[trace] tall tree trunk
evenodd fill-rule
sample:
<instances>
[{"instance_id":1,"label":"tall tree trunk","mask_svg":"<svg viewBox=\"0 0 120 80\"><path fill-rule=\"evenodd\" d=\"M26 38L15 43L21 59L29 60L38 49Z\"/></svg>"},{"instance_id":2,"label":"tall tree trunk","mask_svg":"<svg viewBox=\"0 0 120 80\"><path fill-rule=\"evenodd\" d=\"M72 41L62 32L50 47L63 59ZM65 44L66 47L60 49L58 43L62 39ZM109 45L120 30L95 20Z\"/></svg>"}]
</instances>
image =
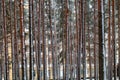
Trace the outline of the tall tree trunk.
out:
<instances>
[{"instance_id":1,"label":"tall tree trunk","mask_svg":"<svg viewBox=\"0 0 120 80\"><path fill-rule=\"evenodd\" d=\"M111 20L111 13L110 9L112 8L110 8L111 6L110 2L111 4L111 0L109 0L108 6L109 4L108 8L109 12L108 25L108 79L111 80L112 78L112 72L111 68L112 64L111 61L112 63L112 58L111 54L112 56L111 51L111 46L110 48L111 44L111 34L110 36L111 30L111 24L110 26Z\"/></svg>"},{"instance_id":2,"label":"tall tree trunk","mask_svg":"<svg viewBox=\"0 0 120 80\"><path fill-rule=\"evenodd\" d=\"M119 49L119 59L118 68L117 72L118 71L119 80L120 80L120 35L119 35L118 39L119 43L118 41ZM119 21L118 26L118 34L120 34L120 0L118 0L118 5L119 3L118 8L118 23Z\"/></svg>"},{"instance_id":3,"label":"tall tree trunk","mask_svg":"<svg viewBox=\"0 0 120 80\"><path fill-rule=\"evenodd\" d=\"M68 65L68 0L65 0L65 5L64 3L65 9L65 46L66 44L65 49L65 79L68 80L69 79L68 74L69 74L68 71L69 66Z\"/></svg>"},{"instance_id":4,"label":"tall tree trunk","mask_svg":"<svg viewBox=\"0 0 120 80\"><path fill-rule=\"evenodd\" d=\"M22 80L24 80L24 73L25 75L24 68L24 56L25 58L24 53L25 55L24 47L25 49L24 42L24 33L23 20L23 0L20 0L20 39L21 43L20 41L21 44L20 49L21 49L22 63Z\"/></svg>"},{"instance_id":5,"label":"tall tree trunk","mask_svg":"<svg viewBox=\"0 0 120 80\"><path fill-rule=\"evenodd\" d=\"M29 54L30 59L29 57L30 61L29 59L30 63L30 67L29 69L30 71L29 72L30 76L29 74L29 79L32 80L34 79L33 70L33 66L34 68L33 63L33 53L34 55L33 50L33 36L32 38L33 34L32 30L33 28L33 16L32 18L33 14L32 12L33 10L33 5L32 0L29 0L29 50L30 56Z\"/></svg>"},{"instance_id":6,"label":"tall tree trunk","mask_svg":"<svg viewBox=\"0 0 120 80\"><path fill-rule=\"evenodd\" d=\"M7 34L6 21L6 13L5 2L6 1L2 0L3 14L3 31L4 35L3 33L4 37L4 49L5 61L4 72L5 70L4 75L5 80L8 80L8 64L7 63L8 59L7 54L8 56L7 49Z\"/></svg>"},{"instance_id":7,"label":"tall tree trunk","mask_svg":"<svg viewBox=\"0 0 120 80\"><path fill-rule=\"evenodd\" d=\"M13 43L14 50L13 55L14 64L13 62L13 69L15 70L13 70L15 74L13 76L14 79L19 79L17 80L21 79L19 77L19 64L18 59L19 61L18 57L19 53L18 55L18 45L17 32L17 21L16 8L17 5L15 4L17 3L16 0L14 2L14 40L13 38L14 42L13 40L14 45Z\"/></svg>"},{"instance_id":8,"label":"tall tree trunk","mask_svg":"<svg viewBox=\"0 0 120 80\"><path fill-rule=\"evenodd\" d=\"M2 73L3 75L2 70L3 72L2 68L3 62L2 53L3 41L2 39L0 42L0 80L2 80ZM0 24L2 23L2 1L0 1L0 15L1 21L0 19ZM1 29L0 32L1 30L1 33L0 33L2 36L4 34L1 34L3 31ZM4 26L0 25L0 27L1 28Z\"/></svg>"},{"instance_id":9,"label":"tall tree trunk","mask_svg":"<svg viewBox=\"0 0 120 80\"><path fill-rule=\"evenodd\" d=\"M12 66L13 67L12 63L13 57L13 49L14 51L13 46L14 48L13 43L13 33L12 28L13 30L12 23L12 13L11 15L12 11L12 5L11 7L12 3L12 2L13 1L9 0L9 4L10 16L10 36L11 34L10 39L10 46L11 44L10 49L11 47L10 54L10 63L9 67L12 67L10 68L9 72L10 70L9 77L10 75L10 80L14 79L12 78L13 76L13 70ZM14 75L15 75L15 74L14 73Z\"/></svg>"},{"instance_id":10,"label":"tall tree trunk","mask_svg":"<svg viewBox=\"0 0 120 80\"><path fill-rule=\"evenodd\" d=\"M82 50L83 58L82 56L83 60L83 79L86 80L86 46L85 41L86 43L86 37L85 33L86 29L85 31L86 27L85 29L86 24L85 20L86 21L85 17L86 19L85 12L86 7L85 9L86 4L85 6L86 2L84 1L82 1L81 4L81 14L82 24L81 22L82 26L81 24L82 30Z\"/></svg>"},{"instance_id":11,"label":"tall tree trunk","mask_svg":"<svg viewBox=\"0 0 120 80\"><path fill-rule=\"evenodd\" d=\"M52 33L52 17L51 17L51 3L53 1L49 0L49 24L50 24L50 37L51 37L51 47L50 48L51 48L51 52L52 52L52 76L53 76L53 80L55 80L55 59L54 59L53 33ZM56 43L56 36L55 36L55 43ZM56 35L56 33L55 34ZM56 44L55 45L56 46ZM56 51L56 49L55 50ZM56 27L56 26L55 26ZM56 29L55 30L56 30ZM56 31L55 31L56 32ZM56 52L55 53L56 53Z\"/></svg>"},{"instance_id":12,"label":"tall tree trunk","mask_svg":"<svg viewBox=\"0 0 120 80\"><path fill-rule=\"evenodd\" d=\"M113 55L113 62L114 68L113 66L114 70L113 68L114 76L114 80L116 80L116 56L115 43L115 16L114 18L115 14L115 8L114 10L115 6L115 4L114 6L115 2L116 1L112 0L112 43Z\"/></svg>"},{"instance_id":13,"label":"tall tree trunk","mask_svg":"<svg viewBox=\"0 0 120 80\"><path fill-rule=\"evenodd\" d=\"M46 80L47 80L47 75L46 77L47 73L47 72L46 68L47 70L46 65L46 51L45 46L46 48L45 44L46 45L45 32L45 26L44 17L45 19L44 12L44 8L45 10L44 4L44 0L42 0L41 3L41 19L42 33L42 45L43 59L43 79Z\"/></svg>"},{"instance_id":14,"label":"tall tree trunk","mask_svg":"<svg viewBox=\"0 0 120 80\"><path fill-rule=\"evenodd\" d=\"M105 74L104 71L104 56L105 58L104 53L104 28L103 15L105 14L102 14L103 8L102 1L104 0L98 0L98 22L99 36L99 80L104 80L105 75L103 74Z\"/></svg>"},{"instance_id":15,"label":"tall tree trunk","mask_svg":"<svg viewBox=\"0 0 120 80\"><path fill-rule=\"evenodd\" d=\"M41 80L41 74L40 76L41 72L41 61L42 63L41 58L41 42L40 44L41 38L41 28L40 30L41 22L41 0L39 0L39 2L38 7L39 5L38 10L38 52L37 56L38 54L37 61L38 66L37 64L38 73L37 71L38 80Z\"/></svg>"},{"instance_id":16,"label":"tall tree trunk","mask_svg":"<svg viewBox=\"0 0 120 80\"><path fill-rule=\"evenodd\" d=\"M97 24L96 19L98 19L96 15L97 14L96 10L97 6L96 8L97 4L96 5L97 0L94 0L94 74L95 80L99 79L98 78L98 72L97 67L98 69L97 62L98 62L97 55L97 49L96 46L97 48L96 42L97 44L97 27L96 29Z\"/></svg>"}]
</instances>

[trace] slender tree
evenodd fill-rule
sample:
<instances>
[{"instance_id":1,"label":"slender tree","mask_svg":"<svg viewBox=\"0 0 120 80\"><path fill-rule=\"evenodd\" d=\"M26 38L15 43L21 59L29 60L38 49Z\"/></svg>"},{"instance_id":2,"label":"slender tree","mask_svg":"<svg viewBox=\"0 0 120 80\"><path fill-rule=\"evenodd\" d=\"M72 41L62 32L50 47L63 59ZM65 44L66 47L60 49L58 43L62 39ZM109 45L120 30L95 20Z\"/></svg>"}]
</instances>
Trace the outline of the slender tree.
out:
<instances>
[{"instance_id":1,"label":"slender tree","mask_svg":"<svg viewBox=\"0 0 120 80\"><path fill-rule=\"evenodd\" d=\"M54 61L56 60L54 59L54 51L53 50L54 50L54 46L53 46L53 33L52 33L51 1L49 0L49 25L50 25L50 37L51 37L52 66L53 68L52 68L52 76L53 76L53 80L55 80L55 62ZM55 40L57 40L55 39ZM56 42L56 41L55 41ZM56 51L56 50L55 50Z\"/></svg>"},{"instance_id":2,"label":"slender tree","mask_svg":"<svg viewBox=\"0 0 120 80\"><path fill-rule=\"evenodd\" d=\"M16 8L17 5L16 2L17 4L16 0L14 2L14 47L13 60L14 58L13 69L15 70L14 74L15 72L15 77L14 75L13 79L18 79L19 80L19 70L18 57L18 46L16 45L18 45L17 32L17 21Z\"/></svg>"},{"instance_id":3,"label":"slender tree","mask_svg":"<svg viewBox=\"0 0 120 80\"><path fill-rule=\"evenodd\" d=\"M6 13L5 2L6 1L2 0L3 14L3 26L4 40L4 51L5 59L5 63L4 72L5 70L4 75L4 79L7 80L8 80L8 67L7 60L8 62L7 54L8 56L7 49L7 35L6 22Z\"/></svg>"},{"instance_id":4,"label":"slender tree","mask_svg":"<svg viewBox=\"0 0 120 80\"><path fill-rule=\"evenodd\" d=\"M38 7L39 5L38 10L38 63L37 67L38 71L37 76L38 76L38 80L40 80L41 76L40 73L41 75L41 42L40 44L41 38L41 32L40 34L41 30L40 32L41 28L40 30L41 20L41 0L39 0L39 2Z\"/></svg>"},{"instance_id":5,"label":"slender tree","mask_svg":"<svg viewBox=\"0 0 120 80\"><path fill-rule=\"evenodd\" d=\"M4 61L2 55L3 57L3 46L4 42L3 44L3 39L0 39L0 79L2 80L3 76L2 78L3 72L3 63ZM2 5L2 0L0 2L0 15L1 21L0 19L0 24L3 22L3 18L2 20L3 16L2 18L3 14L2 15L3 11L2 8L3 10ZM3 27L4 26L0 25L0 31L1 36L0 37L3 37Z\"/></svg>"},{"instance_id":6,"label":"slender tree","mask_svg":"<svg viewBox=\"0 0 120 80\"><path fill-rule=\"evenodd\" d=\"M85 8L86 4L85 6L86 2L85 1L81 1L81 17L82 21L81 25L82 29L82 49L83 59L82 63L83 61L83 79L85 80L86 78L86 47L85 43L86 39L85 31L86 27L85 29L86 26L85 23L86 25L86 21L85 17L86 19L85 12L86 6Z\"/></svg>"},{"instance_id":7,"label":"slender tree","mask_svg":"<svg viewBox=\"0 0 120 80\"><path fill-rule=\"evenodd\" d=\"M47 69L46 66L46 51L45 46L46 48L45 44L46 45L45 33L45 29L44 16L44 8L45 10L44 5L44 0L42 0L41 3L41 19L42 33L42 45L43 59L43 79L46 80L47 78L46 74L47 76L46 69Z\"/></svg>"},{"instance_id":8,"label":"slender tree","mask_svg":"<svg viewBox=\"0 0 120 80\"><path fill-rule=\"evenodd\" d=\"M115 16L114 18L115 14L115 8L114 10L115 6L115 4L114 6L115 2L116 1L112 0L112 43L113 55L113 59L114 63L113 61L114 68L113 66L114 70L113 68L114 72L114 80L116 80L116 56L115 43Z\"/></svg>"},{"instance_id":9,"label":"slender tree","mask_svg":"<svg viewBox=\"0 0 120 80\"><path fill-rule=\"evenodd\" d=\"M95 28L94 33L94 75L96 80L98 79L98 66L97 65L98 61L98 57L97 52L98 54L97 49L98 45L97 47L97 39L98 41L97 37L97 33L98 29L96 26L98 25L96 21L96 18L98 21L97 13L97 9L96 11L97 7L97 0L94 0L94 30Z\"/></svg>"},{"instance_id":10,"label":"slender tree","mask_svg":"<svg viewBox=\"0 0 120 80\"><path fill-rule=\"evenodd\" d=\"M104 19L103 6L103 0L98 0L98 22L99 36L99 80L104 80L105 79L105 75L104 68L105 68L104 65L104 56L105 58L104 54L105 56L104 51Z\"/></svg>"},{"instance_id":11,"label":"slender tree","mask_svg":"<svg viewBox=\"0 0 120 80\"><path fill-rule=\"evenodd\" d=\"M119 80L120 80L120 35L119 36L118 41L119 41L118 46L119 44L119 59L118 68L117 72L118 71ZM118 5L118 22L120 22L120 5ZM120 23L118 23L118 35L119 33L120 34L120 27ZM118 4L120 4L120 0L118 0Z\"/></svg>"},{"instance_id":12,"label":"slender tree","mask_svg":"<svg viewBox=\"0 0 120 80\"><path fill-rule=\"evenodd\" d=\"M89 21L87 23L87 28L88 26L87 30L88 40L88 48L89 60L89 68L90 74L89 72L90 76L90 80L92 80L92 74L91 67L92 69L91 63L92 65L91 60L91 51L90 47L91 49L90 44L91 40L90 33L90 28ZM89 19L89 17L87 18ZM95 15L95 14L94 13L94 15ZM96 56L95 55L95 57L96 57Z\"/></svg>"},{"instance_id":13,"label":"slender tree","mask_svg":"<svg viewBox=\"0 0 120 80\"><path fill-rule=\"evenodd\" d=\"M35 79L34 78L33 73L33 53L34 55L33 50L33 36L32 38L33 34L33 30L32 32L33 26L33 19L32 15L33 17L32 11L33 13L33 4L32 0L29 0L29 50L30 56L29 54L30 58L29 57L30 61L30 67L29 71L30 69L29 74L31 75L29 75L31 80Z\"/></svg>"},{"instance_id":14,"label":"slender tree","mask_svg":"<svg viewBox=\"0 0 120 80\"><path fill-rule=\"evenodd\" d=\"M81 44L81 41L82 41L82 34L81 33L82 33L82 17L81 17L82 16L82 0L79 0L79 4L78 4L78 23L75 24L78 24L78 31L77 31L78 33L77 33L77 36L78 36L78 43L77 44L78 44L78 51L77 51L77 70L78 70L78 73L77 74L78 77L77 78L78 78L78 80L81 80L81 65L80 64L81 64L81 53L82 53L82 47L81 46L82 44ZM76 27L77 30L77 27ZM77 13L76 14L77 14ZM77 16L76 16L77 17ZM77 19L77 18L76 19Z\"/></svg>"},{"instance_id":15,"label":"slender tree","mask_svg":"<svg viewBox=\"0 0 120 80\"><path fill-rule=\"evenodd\" d=\"M11 40L10 40L11 42L10 43L11 43L11 59L12 61L10 61L12 63L12 66L13 66L13 63L14 63L14 57L13 57L14 54L13 53L14 52L14 48L13 47L15 46L13 45L13 32L12 29L14 28L12 27L12 14L11 13L12 12L12 1L11 0L9 0L9 10L10 10L10 34L11 34ZM12 70L10 69L12 71L12 74L11 73L9 73L10 79L12 79L13 78L13 74L15 76L14 70L13 67L12 67ZM13 61L13 62L12 61ZM11 67L11 66L10 67Z\"/></svg>"},{"instance_id":16,"label":"slender tree","mask_svg":"<svg viewBox=\"0 0 120 80\"><path fill-rule=\"evenodd\" d=\"M20 49L21 49L22 63L22 80L24 80L24 73L25 75L24 70L24 53L25 55L24 48L24 34L23 29L24 31L23 22L23 0L20 0L20 39L21 43L20 41L21 46Z\"/></svg>"},{"instance_id":17,"label":"slender tree","mask_svg":"<svg viewBox=\"0 0 120 80\"><path fill-rule=\"evenodd\" d=\"M112 78L112 71L111 67L112 65L111 60L112 62L112 58L111 54L112 56L111 51L111 46L110 48L111 44L111 36L110 38L111 34L110 36L111 30L111 24L110 26L111 20L111 12L110 14L111 10L110 12L111 8L110 9L111 3L110 5L111 1L109 0L109 1L108 5L109 4L108 8L109 12L108 25L108 79L111 80Z\"/></svg>"}]
</instances>

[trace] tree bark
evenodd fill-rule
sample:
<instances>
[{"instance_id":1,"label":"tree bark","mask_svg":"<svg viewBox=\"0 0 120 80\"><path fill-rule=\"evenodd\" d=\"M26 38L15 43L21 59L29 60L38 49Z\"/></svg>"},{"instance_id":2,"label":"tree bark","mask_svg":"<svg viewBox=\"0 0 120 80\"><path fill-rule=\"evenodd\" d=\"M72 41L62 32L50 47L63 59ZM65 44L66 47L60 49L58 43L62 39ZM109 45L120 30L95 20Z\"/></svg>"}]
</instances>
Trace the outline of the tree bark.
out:
<instances>
[{"instance_id":1,"label":"tree bark","mask_svg":"<svg viewBox=\"0 0 120 80\"><path fill-rule=\"evenodd\" d=\"M120 0L118 0L118 34L120 34ZM119 49L119 62L117 68L118 66L118 71L117 69L118 73L117 72L119 79L120 80L120 35L119 35L118 39L119 43L118 41Z\"/></svg>"},{"instance_id":2,"label":"tree bark","mask_svg":"<svg viewBox=\"0 0 120 80\"><path fill-rule=\"evenodd\" d=\"M5 62L4 66L5 64L4 68L5 72L4 71L4 76L5 80L8 80L8 58L7 54L8 56L7 45L7 34L6 21L6 13L5 2L6 1L2 0L3 14L3 31L4 35L3 33L4 37L3 39L4 41L4 52Z\"/></svg>"},{"instance_id":3,"label":"tree bark","mask_svg":"<svg viewBox=\"0 0 120 80\"><path fill-rule=\"evenodd\" d=\"M102 5L102 0L98 0L98 27L99 31L98 29L99 33L99 80L104 80L104 58L103 45L104 45L103 42L103 27L105 27L101 24L103 24L102 17L102 7L101 3Z\"/></svg>"}]
</instances>

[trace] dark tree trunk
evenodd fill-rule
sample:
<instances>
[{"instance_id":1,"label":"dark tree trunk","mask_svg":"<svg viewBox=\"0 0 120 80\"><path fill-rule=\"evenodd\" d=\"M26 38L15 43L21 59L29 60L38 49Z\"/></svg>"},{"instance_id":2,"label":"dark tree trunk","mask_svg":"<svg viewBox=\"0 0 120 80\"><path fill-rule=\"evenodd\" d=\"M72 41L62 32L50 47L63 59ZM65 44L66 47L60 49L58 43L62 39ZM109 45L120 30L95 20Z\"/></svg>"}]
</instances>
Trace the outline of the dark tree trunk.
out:
<instances>
[{"instance_id":1,"label":"dark tree trunk","mask_svg":"<svg viewBox=\"0 0 120 80\"><path fill-rule=\"evenodd\" d=\"M103 24L102 19L102 15L101 6L102 8L101 4L102 0L98 0L98 22L99 36L99 80L104 80L104 59L103 50L103 46L102 42L103 44L103 39L102 34L103 36L103 32L102 27L103 29L102 22Z\"/></svg>"},{"instance_id":2,"label":"dark tree trunk","mask_svg":"<svg viewBox=\"0 0 120 80\"><path fill-rule=\"evenodd\" d=\"M119 35L118 39L119 43L118 41L119 49L119 62L117 68L117 73L119 77L119 80L120 80L120 35ZM118 34L120 34L120 0L118 0L118 5L119 3L118 8L118 23L119 21L118 26Z\"/></svg>"}]
</instances>

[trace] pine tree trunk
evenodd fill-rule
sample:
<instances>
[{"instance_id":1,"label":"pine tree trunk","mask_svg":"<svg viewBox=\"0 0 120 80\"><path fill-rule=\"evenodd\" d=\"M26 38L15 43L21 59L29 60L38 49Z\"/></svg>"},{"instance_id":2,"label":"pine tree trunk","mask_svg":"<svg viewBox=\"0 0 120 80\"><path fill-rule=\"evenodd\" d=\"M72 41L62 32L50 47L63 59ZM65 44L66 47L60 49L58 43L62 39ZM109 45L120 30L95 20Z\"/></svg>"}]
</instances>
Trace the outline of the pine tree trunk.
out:
<instances>
[{"instance_id":1,"label":"pine tree trunk","mask_svg":"<svg viewBox=\"0 0 120 80\"><path fill-rule=\"evenodd\" d=\"M103 48L103 35L102 37L103 33L103 27L105 27L101 24L103 24L102 19L102 10L101 12L102 5L101 7L102 0L98 0L98 22L99 36L99 80L104 80L104 61Z\"/></svg>"},{"instance_id":2,"label":"pine tree trunk","mask_svg":"<svg viewBox=\"0 0 120 80\"><path fill-rule=\"evenodd\" d=\"M119 78L119 80L120 80L120 35L118 37L118 39L119 43L118 41L119 49L119 62L117 67L119 68L117 68L118 70L117 69L118 73L117 73ZM120 0L118 0L118 5L119 3L118 8L118 35L119 33L120 34Z\"/></svg>"},{"instance_id":3,"label":"pine tree trunk","mask_svg":"<svg viewBox=\"0 0 120 80\"><path fill-rule=\"evenodd\" d=\"M21 43L20 41L21 46L20 49L21 49L22 63L22 78L21 76L22 80L24 80L24 73L25 75L24 68L24 53L25 55L24 47L25 49L24 44L24 33L23 29L24 31L23 22L23 0L20 0L20 39Z\"/></svg>"},{"instance_id":4,"label":"pine tree trunk","mask_svg":"<svg viewBox=\"0 0 120 80\"><path fill-rule=\"evenodd\" d=\"M32 30L33 28L33 12L32 14L33 9L33 5L32 0L29 0L29 50L30 56L29 54L30 59L29 57L30 61L30 65L29 63L30 66L29 71L30 69L29 73L29 75L30 73L29 78L32 80L34 79L33 70L33 53L34 55L33 50L33 36L32 38L33 34Z\"/></svg>"},{"instance_id":5,"label":"pine tree trunk","mask_svg":"<svg viewBox=\"0 0 120 80\"><path fill-rule=\"evenodd\" d=\"M7 65L8 61L7 63L8 59L7 54L8 56L7 49L7 35L6 22L6 13L5 2L6 1L2 0L3 14L3 31L4 35L3 33L4 37L3 40L4 38L4 56L5 60L4 69L4 76L5 80L8 80L8 63Z\"/></svg>"},{"instance_id":6,"label":"pine tree trunk","mask_svg":"<svg viewBox=\"0 0 120 80\"><path fill-rule=\"evenodd\" d=\"M37 61L37 67L38 71L37 72L38 80L42 79L41 78L41 61L42 63L41 58L41 42L40 44L41 38L41 28L40 30L41 22L41 0L39 0L39 2L38 7L39 5L38 10L38 52L37 56L38 54Z\"/></svg>"}]
</instances>

